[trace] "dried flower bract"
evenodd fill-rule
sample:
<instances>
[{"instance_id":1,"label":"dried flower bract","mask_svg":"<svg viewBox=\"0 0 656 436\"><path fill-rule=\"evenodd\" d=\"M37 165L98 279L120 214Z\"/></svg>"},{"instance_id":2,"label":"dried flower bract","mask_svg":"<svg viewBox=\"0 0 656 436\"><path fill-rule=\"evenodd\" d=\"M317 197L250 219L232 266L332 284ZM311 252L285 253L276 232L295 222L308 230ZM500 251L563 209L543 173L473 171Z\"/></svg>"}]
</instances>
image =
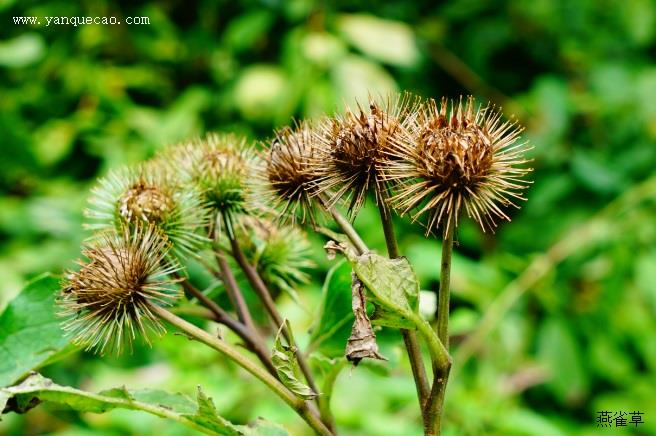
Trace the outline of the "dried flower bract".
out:
<instances>
[{"instance_id":1,"label":"dried flower bract","mask_svg":"<svg viewBox=\"0 0 656 436\"><path fill-rule=\"evenodd\" d=\"M501 122L501 114L490 107L483 109L476 107L473 97L469 97L466 101L450 102L443 98L439 107L434 100L430 100L417 115L413 138L409 141L397 141L389 154L390 158L386 170L386 179L398 183L396 195L391 199L394 207L402 214L415 209L414 219L428 212L428 233L442 226L445 231L452 222L457 225L458 215L463 206L469 216L479 223L484 230L496 228L496 219L510 219L502 208L516 205L514 201L523 199L521 193L529 183L521 178L532 170L523 166L528 162L523 156L528 147L526 142L519 141L520 128L513 122Z\"/></svg>"},{"instance_id":2,"label":"dried flower bract","mask_svg":"<svg viewBox=\"0 0 656 436\"><path fill-rule=\"evenodd\" d=\"M387 196L382 167L388 159L391 143L402 142L408 135L405 125L413 115L416 105L407 93L395 98L389 98L383 106L371 98L367 112L358 106L358 114L348 108L345 115L325 120L320 124L316 132L318 149L318 157L315 161L315 171L318 177L319 191L328 195L331 206L343 198L348 204L349 216L354 217L365 202L368 190L373 190L377 203L384 200Z\"/></svg>"},{"instance_id":3,"label":"dried flower bract","mask_svg":"<svg viewBox=\"0 0 656 436\"><path fill-rule=\"evenodd\" d=\"M60 300L61 314L67 317L63 328L73 337L73 342L102 353L109 351L120 352L125 344L131 349L133 342L139 334L148 342L148 333L162 334L165 330L151 310L151 305L167 306L172 304L179 295L175 282L169 275L179 269L178 265L166 259L169 245L159 234L154 226L145 227L140 225L133 231L123 230L122 234L107 233L90 246L86 246L83 251L86 261L78 261L79 271L68 273L64 281Z\"/></svg>"},{"instance_id":4,"label":"dried flower bract","mask_svg":"<svg viewBox=\"0 0 656 436\"><path fill-rule=\"evenodd\" d=\"M278 131L264 159L266 169L258 179L259 185L265 193L265 200L272 204L279 218L285 220L315 223L314 199L312 198L316 193L317 187L315 182L317 178L313 171L312 163L316 158L316 148L313 142L312 132L308 124L302 123L295 129L286 127Z\"/></svg>"}]
</instances>

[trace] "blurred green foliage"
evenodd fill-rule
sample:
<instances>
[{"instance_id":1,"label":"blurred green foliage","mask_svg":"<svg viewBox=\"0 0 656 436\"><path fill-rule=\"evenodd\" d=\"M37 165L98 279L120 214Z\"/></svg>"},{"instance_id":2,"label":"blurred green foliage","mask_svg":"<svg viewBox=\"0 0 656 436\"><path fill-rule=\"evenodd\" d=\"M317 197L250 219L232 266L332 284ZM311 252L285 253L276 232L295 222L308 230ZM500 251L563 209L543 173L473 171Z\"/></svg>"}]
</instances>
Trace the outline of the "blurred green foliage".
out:
<instances>
[{"instance_id":1,"label":"blurred green foliage","mask_svg":"<svg viewBox=\"0 0 656 436\"><path fill-rule=\"evenodd\" d=\"M526 126L525 136L533 145L534 182L525 204L494 235L484 234L470 222L460 228L453 275L454 374L447 397L446 434L595 435L597 411L644 411L643 434L656 434L656 189L653 181L656 158L656 2L645 0L618 2L539 0L529 2L456 0L451 2L316 2L312 0L221 2L207 0L126 2L0 0L0 146L3 158L0 181L0 308L31 278L45 271L61 272L78 256L84 203L92 182L110 168L143 160L162 146L213 130L235 131L262 140L293 117L315 117L338 110L343 103L396 90L409 90L427 97L473 95L501 106ZM139 349L131 356L99 359L79 352L45 371L59 383L97 390L121 384L191 393L201 383L227 419L242 423L261 415L284 424L296 435L306 431L301 422L262 387L201 347L170 335L150 349ZM398 337L392 333L380 346L389 363L342 372L335 389L333 405L342 434L420 434L414 388ZM136 412L116 411L106 415L77 414L43 407L23 416L3 417L0 430L12 434L186 434L183 428ZM423 238L421 229L399 218L400 246L415 266L425 290L437 290L439 241ZM284 296L280 302L303 344L321 299L320 285L329 267L316 238L314 283L301 291L302 308ZM14 26L12 16L64 16L148 16L151 25ZM365 209L355 223L371 246L385 249L374 209ZM491 307L496 309L470 360L461 349ZM497 302L517 295L505 311Z\"/></svg>"}]
</instances>

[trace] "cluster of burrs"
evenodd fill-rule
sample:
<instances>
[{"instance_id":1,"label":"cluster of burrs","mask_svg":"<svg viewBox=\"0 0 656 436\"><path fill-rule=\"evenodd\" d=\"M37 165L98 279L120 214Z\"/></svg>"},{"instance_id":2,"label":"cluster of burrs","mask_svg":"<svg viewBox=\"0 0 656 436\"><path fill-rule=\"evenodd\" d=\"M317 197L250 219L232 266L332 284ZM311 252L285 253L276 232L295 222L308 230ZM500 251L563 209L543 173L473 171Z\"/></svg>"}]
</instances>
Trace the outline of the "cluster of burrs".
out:
<instances>
[{"instance_id":1,"label":"cluster of burrs","mask_svg":"<svg viewBox=\"0 0 656 436\"><path fill-rule=\"evenodd\" d=\"M260 147L232 134L217 134L166 148L153 159L137 167L112 172L95 187L86 216L94 235L85 245L78 270L66 273L61 300L67 330L71 331L76 342L101 351L118 350L149 331L160 332L164 330L150 308L174 304L181 293L178 289L185 259L202 256L203 250L213 250L225 237L246 239L242 245L262 276L271 275L273 281L290 287L306 279L307 242L293 224L315 225L321 214L343 205L353 220L369 196L387 213L408 214L425 224L428 233L456 226L462 209L485 230L494 228L498 219L509 220L508 207L516 205L528 183L522 179L531 170L524 155L529 146L519 139L520 128L514 123L504 121L494 107L478 107L472 97L455 101L423 101L405 94L382 101L370 100L365 108L360 106L314 123L304 122L278 130L270 142Z\"/></svg>"},{"instance_id":2,"label":"cluster of burrs","mask_svg":"<svg viewBox=\"0 0 656 436\"><path fill-rule=\"evenodd\" d=\"M529 184L521 178L530 172L524 154L528 149L527 143L519 140L520 129L515 123L502 121L501 114L492 107L478 107L472 97L456 101L442 100L439 104L433 100L423 101L405 94L381 103L371 99L367 111L358 105L357 112L348 108L343 115L327 118L315 124L301 123L295 129L285 128L278 132L268 152L264 174L273 203L279 205L282 214L298 217L302 221L314 218L317 205L332 206L339 203L347 205L350 218L354 218L371 192L378 205L383 204L401 214L412 213L413 221L427 214L427 232L448 228L452 221L455 226L462 209L485 230L495 228L497 219L510 220L506 210L508 206L517 207L515 200L523 199L521 193Z\"/></svg>"}]
</instances>

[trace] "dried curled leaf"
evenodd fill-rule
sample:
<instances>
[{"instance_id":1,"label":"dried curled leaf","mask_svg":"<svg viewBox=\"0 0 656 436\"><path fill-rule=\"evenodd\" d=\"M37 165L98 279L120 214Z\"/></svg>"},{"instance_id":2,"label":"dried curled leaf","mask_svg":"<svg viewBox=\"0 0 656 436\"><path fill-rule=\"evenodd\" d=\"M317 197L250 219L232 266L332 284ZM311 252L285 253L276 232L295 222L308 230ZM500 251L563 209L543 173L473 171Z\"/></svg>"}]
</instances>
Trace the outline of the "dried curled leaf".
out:
<instances>
[{"instance_id":1,"label":"dried curled leaf","mask_svg":"<svg viewBox=\"0 0 656 436\"><path fill-rule=\"evenodd\" d=\"M365 358L369 358L381 360L386 360L383 356L379 354L375 334L372 328L370 320L366 312L366 300L365 289L362 283L355 273L352 273L352 308L355 318L352 328L351 335L348 340L345 353L346 358L357 366L360 361Z\"/></svg>"},{"instance_id":2,"label":"dried curled leaf","mask_svg":"<svg viewBox=\"0 0 656 436\"><path fill-rule=\"evenodd\" d=\"M337 242L334 240L329 240L323 247L326 253L328 260L333 260L338 253L346 253L351 251L347 243L343 241Z\"/></svg>"},{"instance_id":3,"label":"dried curled leaf","mask_svg":"<svg viewBox=\"0 0 656 436\"><path fill-rule=\"evenodd\" d=\"M296 351L295 347L282 344L281 336L283 336L283 327L286 327L291 336L291 329L288 321L286 319L284 323L280 328L276 336L272 353L272 362L282 383L296 395L300 398L307 400L314 399L317 395L312 389L299 380L299 370L298 363L296 359ZM292 343L295 341L289 341Z\"/></svg>"}]
</instances>

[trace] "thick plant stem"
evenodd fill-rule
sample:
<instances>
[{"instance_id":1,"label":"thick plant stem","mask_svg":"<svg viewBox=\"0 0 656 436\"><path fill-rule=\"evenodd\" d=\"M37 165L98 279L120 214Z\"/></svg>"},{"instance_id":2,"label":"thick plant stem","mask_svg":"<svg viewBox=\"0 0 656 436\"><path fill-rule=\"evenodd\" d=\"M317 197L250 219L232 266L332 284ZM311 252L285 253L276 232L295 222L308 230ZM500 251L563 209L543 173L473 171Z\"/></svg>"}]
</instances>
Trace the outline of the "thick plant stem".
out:
<instances>
[{"instance_id":1,"label":"thick plant stem","mask_svg":"<svg viewBox=\"0 0 656 436\"><path fill-rule=\"evenodd\" d=\"M452 360L448 352L429 323L417 315L413 321L416 326L428 345L432 363L433 377L433 383L430 394L423 411L424 423L424 431L425 435L440 435L442 413L445 389L452 363Z\"/></svg>"},{"instance_id":2,"label":"thick plant stem","mask_svg":"<svg viewBox=\"0 0 656 436\"><path fill-rule=\"evenodd\" d=\"M447 352L448 360L448 364L444 365L434 361L433 368L434 378L428 403L426 407L426 412L429 419L425 428L425 433L432 435L439 435L441 430L445 394L451 365L451 358L448 354L449 344L448 330L450 295L450 280L453 242L455 230L455 219L452 218L449 222L443 239L440 276L440 285L438 298L437 317L436 329L439 340Z\"/></svg>"},{"instance_id":3,"label":"thick plant stem","mask_svg":"<svg viewBox=\"0 0 656 436\"><path fill-rule=\"evenodd\" d=\"M242 339L245 343L246 347L254 353L271 374L277 377L277 373L270 358L268 350L265 345L256 332L233 318L227 313L216 303L201 292L185 279L181 283L185 290L200 301L212 314L213 320L226 326Z\"/></svg>"},{"instance_id":4,"label":"thick plant stem","mask_svg":"<svg viewBox=\"0 0 656 436\"><path fill-rule=\"evenodd\" d=\"M430 392L430 389L421 353L420 345L415 331L406 329L400 329L411 366L412 372L416 387L419 401L423 417L423 411ZM392 259L399 257L398 247L394 231L390 210L382 200L379 205L379 210L387 248L388 256Z\"/></svg>"},{"instance_id":5,"label":"thick plant stem","mask_svg":"<svg viewBox=\"0 0 656 436\"><path fill-rule=\"evenodd\" d=\"M246 258L237 240L233 236L229 236L233 256L245 274L249 282L257 294L271 319L277 326L282 328L283 334L287 340L288 344L296 349L296 356L300 368L304 375L309 387L316 393L319 394L310 369L299 347L293 342L293 338L286 326L283 319L279 313L275 304L266 285L255 268Z\"/></svg>"},{"instance_id":6,"label":"thick plant stem","mask_svg":"<svg viewBox=\"0 0 656 436\"><path fill-rule=\"evenodd\" d=\"M441 428L444 402L446 387L451 366L451 360L448 365L442 366L434 366L434 380L426 410L426 419L424 425L424 431L425 435L441 435Z\"/></svg>"},{"instance_id":7,"label":"thick plant stem","mask_svg":"<svg viewBox=\"0 0 656 436\"><path fill-rule=\"evenodd\" d=\"M437 323L436 327L439 338L447 350L449 349L448 327L450 298L450 282L453 244L455 228L455 219L451 218L443 240L442 249L440 280L437 311Z\"/></svg>"},{"instance_id":8,"label":"thick plant stem","mask_svg":"<svg viewBox=\"0 0 656 436\"><path fill-rule=\"evenodd\" d=\"M328 436L332 434L320 419L311 411L306 402L296 396L284 386L281 382L266 371L245 357L235 348L231 345L219 339L161 307L151 304L150 308L154 314L176 327L186 334L221 353L232 360L261 381L300 415L317 434Z\"/></svg>"},{"instance_id":9,"label":"thick plant stem","mask_svg":"<svg viewBox=\"0 0 656 436\"><path fill-rule=\"evenodd\" d=\"M446 384L451 367L452 361L447 349L429 323L418 315L412 319L428 346L431 358L434 379L433 384L423 405L422 415L424 422L424 430L426 435L440 435L442 411ZM352 226L334 207L330 207L325 199L319 196L318 200L320 205L332 216L336 223L348 238L359 255L363 254L369 251L366 245ZM381 211L381 215L389 253L390 248L394 254L398 255L398 249L395 241L387 236L394 236L390 224L385 224L388 215ZM448 268L442 270L442 274L446 274L446 282L450 281L451 250L449 248L448 259ZM450 247L453 243L453 227L450 232ZM417 358L417 362L424 362ZM445 282L443 276L441 283ZM447 308L448 306L448 293L447 295Z\"/></svg>"}]
</instances>

